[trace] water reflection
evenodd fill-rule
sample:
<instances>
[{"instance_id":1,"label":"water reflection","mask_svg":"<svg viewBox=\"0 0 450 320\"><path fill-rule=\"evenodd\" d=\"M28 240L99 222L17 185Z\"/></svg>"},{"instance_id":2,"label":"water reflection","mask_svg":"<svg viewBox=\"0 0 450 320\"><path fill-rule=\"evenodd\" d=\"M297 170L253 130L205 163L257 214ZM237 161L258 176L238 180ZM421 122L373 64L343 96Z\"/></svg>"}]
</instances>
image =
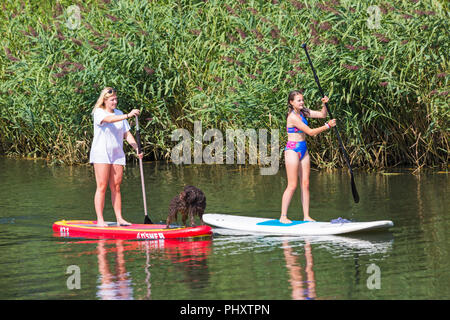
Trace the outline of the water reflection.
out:
<instances>
[{"instance_id":1,"label":"water reflection","mask_svg":"<svg viewBox=\"0 0 450 320\"><path fill-rule=\"evenodd\" d=\"M107 250L105 245L105 241L100 240L97 247L98 253L98 260L99 278L100 284L97 288L97 297L103 300L116 299L133 299L133 290L129 273L126 271L124 255L124 249L123 240L117 240L115 244L116 245L115 256L116 265L114 273L111 270L107 257Z\"/></svg>"},{"instance_id":2,"label":"water reflection","mask_svg":"<svg viewBox=\"0 0 450 320\"><path fill-rule=\"evenodd\" d=\"M345 278L342 271L337 271L335 267L336 261L340 261L347 266L346 272L350 268L354 269L354 273L351 277L352 280L344 285L341 282L338 293L347 285L356 288L361 284L360 279L364 273L360 269L362 261L372 260L382 261L389 257L393 248L394 236L389 232L377 232L370 234L362 234L350 236L282 236L253 234L217 228L213 230L214 234L215 254L220 256L225 255L229 256L230 260L243 259L253 260L250 255L269 257L275 263L272 267L265 265L264 267L268 269L272 268L286 273L287 278L279 278L277 284L284 292L279 294L286 294L286 288L290 299L297 300L312 300L331 297L325 293L337 278L333 279L329 276L340 272L341 276L337 282ZM329 282L322 282L321 288L317 281L318 277L322 279L329 279ZM319 265L315 265L315 261L320 261ZM319 296L319 288L323 294ZM255 269L256 274L261 270ZM276 261L273 257L279 257ZM222 268L228 268L225 264Z\"/></svg>"},{"instance_id":3,"label":"water reflection","mask_svg":"<svg viewBox=\"0 0 450 320\"><path fill-rule=\"evenodd\" d=\"M313 258L311 244L306 240L304 245L306 262L305 265L306 280L303 280L301 264L299 262L298 256L294 253L292 248L287 240L283 240L283 249L289 276L289 281L292 288L292 300L311 300L316 299L316 285L313 268Z\"/></svg>"},{"instance_id":4,"label":"water reflection","mask_svg":"<svg viewBox=\"0 0 450 320\"><path fill-rule=\"evenodd\" d=\"M258 252L271 251L277 247L282 247L284 242L288 241L290 246L294 248L298 247L303 248L306 242L328 251L335 257L343 257L352 256L356 252L362 255L369 255L389 252L392 248L394 237L391 232L376 232L364 234L358 234L342 236L335 235L307 236L287 236L265 235L258 233L245 232L241 231L216 228L212 230L215 237L215 242L220 244L218 248L228 250L232 254L241 253L247 251Z\"/></svg>"},{"instance_id":5,"label":"water reflection","mask_svg":"<svg viewBox=\"0 0 450 320\"><path fill-rule=\"evenodd\" d=\"M207 259L211 251L211 239L205 240L175 239L138 241L122 240L103 240L70 242L72 244L96 244L96 249L79 253L79 255L88 255L93 254L97 255L98 269L96 292L96 298L104 300L152 299L152 275L154 263L161 264L161 260L169 262L169 269L174 268L178 274L182 274L184 278L184 283L192 289L208 283L209 272L207 263ZM137 267L135 261L142 261L136 252L144 253L146 262ZM160 267L154 272L174 272ZM140 292L137 298L135 292ZM140 276L145 273L144 279ZM76 251L76 247L71 247Z\"/></svg>"}]
</instances>

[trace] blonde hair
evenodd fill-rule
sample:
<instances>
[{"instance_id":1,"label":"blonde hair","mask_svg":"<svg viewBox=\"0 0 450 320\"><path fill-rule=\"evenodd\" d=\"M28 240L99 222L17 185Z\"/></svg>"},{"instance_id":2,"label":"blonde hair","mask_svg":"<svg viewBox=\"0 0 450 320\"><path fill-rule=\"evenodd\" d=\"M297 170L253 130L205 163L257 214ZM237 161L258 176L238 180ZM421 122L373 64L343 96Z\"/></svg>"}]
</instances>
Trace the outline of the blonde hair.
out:
<instances>
[{"instance_id":1,"label":"blonde hair","mask_svg":"<svg viewBox=\"0 0 450 320\"><path fill-rule=\"evenodd\" d=\"M92 111L92 115L94 113L96 109L100 107L100 108L104 109L105 108L104 101L110 97L116 95L116 91L114 88L110 87L105 87L101 92L99 97L96 102ZM112 91L110 94L109 91Z\"/></svg>"}]
</instances>

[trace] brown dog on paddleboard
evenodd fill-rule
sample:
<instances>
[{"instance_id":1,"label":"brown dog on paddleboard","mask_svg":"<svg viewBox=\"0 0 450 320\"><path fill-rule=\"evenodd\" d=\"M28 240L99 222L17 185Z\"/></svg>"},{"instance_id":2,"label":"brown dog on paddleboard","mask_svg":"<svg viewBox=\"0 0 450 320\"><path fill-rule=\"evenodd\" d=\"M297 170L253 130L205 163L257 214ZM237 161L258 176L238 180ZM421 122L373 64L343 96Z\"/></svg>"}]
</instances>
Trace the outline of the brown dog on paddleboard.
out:
<instances>
[{"instance_id":1,"label":"brown dog on paddleboard","mask_svg":"<svg viewBox=\"0 0 450 320\"><path fill-rule=\"evenodd\" d=\"M201 220L203 225L202 216L205 210L206 206L206 198L202 190L190 185L184 187L184 190L178 195L173 198L170 203L168 216L166 222L166 228L169 228L169 224L174 221L177 221L177 215L179 211L182 216L182 221L184 226L186 226L187 219L190 218L190 226L193 227L194 225L194 216L197 215Z\"/></svg>"}]
</instances>

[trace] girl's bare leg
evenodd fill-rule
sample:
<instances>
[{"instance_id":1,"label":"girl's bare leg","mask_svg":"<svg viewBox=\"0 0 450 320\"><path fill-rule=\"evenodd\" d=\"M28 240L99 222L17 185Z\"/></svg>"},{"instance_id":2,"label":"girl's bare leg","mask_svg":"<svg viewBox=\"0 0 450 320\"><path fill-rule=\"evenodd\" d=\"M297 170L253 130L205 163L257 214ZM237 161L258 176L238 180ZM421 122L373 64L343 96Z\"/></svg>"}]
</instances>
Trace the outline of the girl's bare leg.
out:
<instances>
[{"instance_id":1,"label":"girl's bare leg","mask_svg":"<svg viewBox=\"0 0 450 320\"><path fill-rule=\"evenodd\" d=\"M288 184L286 188L282 198L282 206L281 211L280 222L285 223L291 223L292 221L287 218L287 214L290 203L293 196L296 190L298 182L298 170L299 164L298 155L295 151L291 150L285 150L285 162Z\"/></svg>"},{"instance_id":2,"label":"girl's bare leg","mask_svg":"<svg viewBox=\"0 0 450 320\"><path fill-rule=\"evenodd\" d=\"M305 221L316 221L309 216L310 196L309 186L310 178L310 157L308 151L301 161L298 170L299 179L301 186L301 199L303 211L304 218L302 219Z\"/></svg>"}]
</instances>

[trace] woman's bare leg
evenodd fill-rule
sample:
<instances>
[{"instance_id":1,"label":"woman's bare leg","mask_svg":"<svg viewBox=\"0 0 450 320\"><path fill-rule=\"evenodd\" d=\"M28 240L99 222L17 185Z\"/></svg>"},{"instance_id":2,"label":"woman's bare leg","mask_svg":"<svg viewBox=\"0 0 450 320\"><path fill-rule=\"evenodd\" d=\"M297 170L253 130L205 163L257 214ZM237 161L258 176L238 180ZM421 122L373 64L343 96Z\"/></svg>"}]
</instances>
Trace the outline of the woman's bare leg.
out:
<instances>
[{"instance_id":1,"label":"woman's bare leg","mask_svg":"<svg viewBox=\"0 0 450 320\"><path fill-rule=\"evenodd\" d=\"M96 190L94 198L94 204L97 217L97 225L102 226L106 226L108 225L104 222L103 213L105 198L106 191L108 184L110 172L110 164L94 163L94 169L96 181Z\"/></svg>"},{"instance_id":2,"label":"woman's bare leg","mask_svg":"<svg viewBox=\"0 0 450 320\"><path fill-rule=\"evenodd\" d=\"M109 184L111 192L111 198L112 204L116 217L117 223L121 225L130 225L130 223L124 220L122 216L121 196L120 187L122 182L124 166L112 164L110 171L110 179Z\"/></svg>"}]
</instances>

